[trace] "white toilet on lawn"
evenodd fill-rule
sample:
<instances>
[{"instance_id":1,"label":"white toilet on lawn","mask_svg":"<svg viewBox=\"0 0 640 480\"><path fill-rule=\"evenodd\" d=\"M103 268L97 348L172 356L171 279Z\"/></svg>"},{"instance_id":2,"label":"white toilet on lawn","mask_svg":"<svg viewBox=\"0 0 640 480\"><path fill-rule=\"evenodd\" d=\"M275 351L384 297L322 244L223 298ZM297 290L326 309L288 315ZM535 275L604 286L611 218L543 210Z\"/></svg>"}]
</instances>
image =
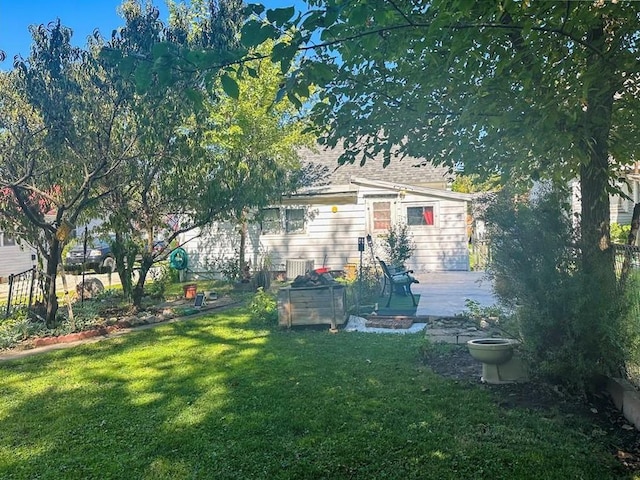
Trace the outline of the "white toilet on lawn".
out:
<instances>
[{"instance_id":1,"label":"white toilet on lawn","mask_svg":"<svg viewBox=\"0 0 640 480\"><path fill-rule=\"evenodd\" d=\"M470 354L475 359L482 362L482 381L491 384L498 384L520 382L528 381L528 377L525 366L515 348L519 343L515 340L500 338L480 338L467 341L467 346Z\"/></svg>"}]
</instances>

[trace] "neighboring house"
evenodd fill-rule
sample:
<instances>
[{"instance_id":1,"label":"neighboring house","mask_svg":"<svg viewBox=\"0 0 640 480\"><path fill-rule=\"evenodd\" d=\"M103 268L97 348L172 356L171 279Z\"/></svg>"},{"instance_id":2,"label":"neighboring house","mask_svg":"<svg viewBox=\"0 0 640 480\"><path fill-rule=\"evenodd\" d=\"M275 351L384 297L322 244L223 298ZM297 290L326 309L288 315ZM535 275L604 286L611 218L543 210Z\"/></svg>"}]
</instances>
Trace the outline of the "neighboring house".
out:
<instances>
[{"instance_id":1,"label":"neighboring house","mask_svg":"<svg viewBox=\"0 0 640 480\"><path fill-rule=\"evenodd\" d=\"M635 204L640 203L640 165L636 165L631 171L627 172L617 181L615 185L623 194L610 194L610 222L622 225L630 225ZM580 213L580 184L578 180L574 180L571 184L572 194L572 208L574 212Z\"/></svg>"},{"instance_id":2,"label":"neighboring house","mask_svg":"<svg viewBox=\"0 0 640 480\"><path fill-rule=\"evenodd\" d=\"M3 282L8 280L9 275L23 272L30 269L38 264L38 252L25 241L18 241L14 238L6 233L0 232L0 277ZM104 222L98 219L89 221L86 225L82 225L75 228L73 235L83 236L86 227L91 235L92 230ZM50 221L53 219L49 218L46 220Z\"/></svg>"},{"instance_id":3,"label":"neighboring house","mask_svg":"<svg viewBox=\"0 0 640 480\"><path fill-rule=\"evenodd\" d=\"M618 182L618 186L625 195L611 195L610 202L611 222L623 225L630 225L635 204L640 203L640 174L637 172L626 174L626 178Z\"/></svg>"},{"instance_id":4,"label":"neighboring house","mask_svg":"<svg viewBox=\"0 0 640 480\"><path fill-rule=\"evenodd\" d=\"M0 232L0 277L4 283L11 274L17 274L30 269L37 264L35 250L26 244L19 245L16 239L4 232Z\"/></svg>"},{"instance_id":5,"label":"neighboring house","mask_svg":"<svg viewBox=\"0 0 640 480\"><path fill-rule=\"evenodd\" d=\"M385 257L379 243L391 224L399 222L408 223L416 248L406 266L419 272L469 269L467 222L468 205L473 196L446 190L451 178L447 169L430 166L415 167L418 161L414 159L394 160L388 168L382 169L381 162L370 161L363 167L356 165L345 165L336 169L339 152L326 150L320 153L303 152L303 158L318 168L325 169L324 184L308 187L282 199L281 204L262 210L262 220L249 225L247 234L246 257L254 267L266 263L270 270L287 271L289 277L304 272L305 268L327 266L336 271L359 264L358 239L371 234L374 246L374 255ZM233 259L239 247L238 228L228 225L215 225L205 231L190 232L181 239L190 259L191 272L220 271L225 259ZM372 255L368 245L363 253L363 261L371 262Z\"/></svg>"}]
</instances>

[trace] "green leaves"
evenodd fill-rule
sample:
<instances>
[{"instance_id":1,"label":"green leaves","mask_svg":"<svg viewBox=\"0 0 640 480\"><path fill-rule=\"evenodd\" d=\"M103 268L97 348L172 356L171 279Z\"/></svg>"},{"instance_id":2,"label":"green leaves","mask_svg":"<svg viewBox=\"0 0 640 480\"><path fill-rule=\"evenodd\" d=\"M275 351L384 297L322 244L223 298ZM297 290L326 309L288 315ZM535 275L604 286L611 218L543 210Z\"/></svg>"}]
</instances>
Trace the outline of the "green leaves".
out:
<instances>
[{"instance_id":1,"label":"green leaves","mask_svg":"<svg viewBox=\"0 0 640 480\"><path fill-rule=\"evenodd\" d=\"M282 26L292 18L296 9L292 6L290 7L273 9L271 10L267 10L266 15L268 21L273 23L277 26Z\"/></svg>"},{"instance_id":2,"label":"green leaves","mask_svg":"<svg viewBox=\"0 0 640 480\"><path fill-rule=\"evenodd\" d=\"M280 62L282 71L285 72L289 71L289 69L294 58L297 53L297 49L298 45L295 43L277 43L273 48L271 54L271 60L274 62Z\"/></svg>"},{"instance_id":3,"label":"green leaves","mask_svg":"<svg viewBox=\"0 0 640 480\"><path fill-rule=\"evenodd\" d=\"M258 15L262 14L265 10L264 6L260 4L250 3L245 7L244 12L243 11L245 17L249 17L253 15Z\"/></svg>"},{"instance_id":4,"label":"green leaves","mask_svg":"<svg viewBox=\"0 0 640 480\"><path fill-rule=\"evenodd\" d=\"M220 80L222 87L225 93L230 97L237 100L239 98L240 92L238 84L227 72L221 76Z\"/></svg>"},{"instance_id":5,"label":"green leaves","mask_svg":"<svg viewBox=\"0 0 640 480\"><path fill-rule=\"evenodd\" d=\"M310 83L321 86L327 84L336 76L337 70L337 66L319 62L308 62L305 66L305 76L309 79Z\"/></svg>"},{"instance_id":6,"label":"green leaves","mask_svg":"<svg viewBox=\"0 0 640 480\"><path fill-rule=\"evenodd\" d=\"M257 20L250 20L241 28L241 41L243 45L249 48L258 46L270 39L273 40L279 37L280 31L270 24L261 22Z\"/></svg>"}]
</instances>

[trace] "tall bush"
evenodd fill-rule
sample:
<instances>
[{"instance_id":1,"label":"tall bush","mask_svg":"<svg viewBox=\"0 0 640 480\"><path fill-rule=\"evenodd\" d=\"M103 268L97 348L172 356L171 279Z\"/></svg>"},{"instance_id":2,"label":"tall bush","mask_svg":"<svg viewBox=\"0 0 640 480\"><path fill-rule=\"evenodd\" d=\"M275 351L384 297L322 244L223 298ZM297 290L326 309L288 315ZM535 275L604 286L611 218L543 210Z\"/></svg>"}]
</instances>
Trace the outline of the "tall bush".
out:
<instances>
[{"instance_id":1,"label":"tall bush","mask_svg":"<svg viewBox=\"0 0 640 480\"><path fill-rule=\"evenodd\" d=\"M392 265L397 266L404 265L407 260L411 257L416 247L410 232L409 227L406 223L397 223L390 226L383 238L382 247L388 260Z\"/></svg>"},{"instance_id":2,"label":"tall bush","mask_svg":"<svg viewBox=\"0 0 640 480\"><path fill-rule=\"evenodd\" d=\"M567 192L556 189L549 189L535 196L516 196L507 189L493 197L486 209L485 218L492 251L490 269L495 281L495 291L502 303L513 310L523 342L523 348L534 375L585 391L602 375L618 375L624 363L625 345L630 339L623 330L624 304L614 291L609 295L593 295L603 286L593 285L593 279L582 271L576 233L573 226Z\"/></svg>"},{"instance_id":3,"label":"tall bush","mask_svg":"<svg viewBox=\"0 0 640 480\"><path fill-rule=\"evenodd\" d=\"M640 335L638 335L638 320L640 317L640 270L634 270L627 278L624 287L624 298L626 307L621 324L622 331L626 333L627 340L624 345L625 349L625 372L628 378L636 387L640 387Z\"/></svg>"}]
</instances>

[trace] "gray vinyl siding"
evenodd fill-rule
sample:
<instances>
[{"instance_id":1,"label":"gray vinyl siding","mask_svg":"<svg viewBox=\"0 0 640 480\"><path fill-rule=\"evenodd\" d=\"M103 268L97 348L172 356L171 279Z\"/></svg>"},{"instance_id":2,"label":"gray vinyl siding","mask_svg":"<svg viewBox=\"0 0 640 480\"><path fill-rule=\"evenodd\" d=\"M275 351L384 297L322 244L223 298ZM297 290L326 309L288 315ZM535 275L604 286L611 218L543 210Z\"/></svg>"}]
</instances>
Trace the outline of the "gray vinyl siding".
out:
<instances>
[{"instance_id":1,"label":"gray vinyl siding","mask_svg":"<svg viewBox=\"0 0 640 480\"><path fill-rule=\"evenodd\" d=\"M364 208L360 205L349 204L337 206L339 210L335 213L331 212L332 205L315 205L306 207L309 212L304 233L261 234L259 224L252 224L249 228L245 255L254 267L261 264L263 259L268 258L271 270L284 272L287 260L301 259L313 260L315 268L324 264L336 270L340 270L347 264L358 258L357 237L363 235L364 227ZM237 229L228 224L217 224L207 229L188 234L182 240L189 257L189 269L194 272L207 272L218 269L221 260L225 258L233 258L239 246L239 236ZM281 208L301 208L301 206Z\"/></svg>"},{"instance_id":2,"label":"gray vinyl siding","mask_svg":"<svg viewBox=\"0 0 640 480\"><path fill-rule=\"evenodd\" d=\"M610 195L610 222L622 225L631 225L633 211L635 203L640 200L640 189L637 180L629 180L630 184L629 186L623 183L617 185L621 188L629 195L630 199L617 195ZM571 205L573 213L579 215L581 211L581 199L580 184L578 180L574 180L570 182L572 195L571 200Z\"/></svg>"},{"instance_id":3,"label":"gray vinyl siding","mask_svg":"<svg viewBox=\"0 0 640 480\"><path fill-rule=\"evenodd\" d=\"M435 224L431 226L423 225L409 227L416 248L406 266L418 272L469 270L468 240L466 226L467 202L455 199L449 199L442 197L432 197L424 195L407 195L406 198L397 203L397 219L402 222L406 221L406 209L411 206L430 205L435 206Z\"/></svg>"},{"instance_id":4,"label":"gray vinyl siding","mask_svg":"<svg viewBox=\"0 0 640 480\"><path fill-rule=\"evenodd\" d=\"M469 270L468 240L466 230L466 207L465 202L454 202L441 199L437 201L438 211L438 218L435 226L412 226L411 230L417 248L409 262L409 267L419 272L461 270Z\"/></svg>"},{"instance_id":5,"label":"gray vinyl siding","mask_svg":"<svg viewBox=\"0 0 640 480\"><path fill-rule=\"evenodd\" d=\"M10 246L1 246L0 242L0 276L4 282L10 275L19 273L31 269L37 262L31 258L35 254L31 248L27 246L12 245Z\"/></svg>"},{"instance_id":6,"label":"gray vinyl siding","mask_svg":"<svg viewBox=\"0 0 640 480\"><path fill-rule=\"evenodd\" d=\"M337 205L338 211L333 213L330 205L317 205L309 207L313 214L303 234L260 235L260 252L269 252L274 270L284 270L287 260L299 259L313 260L315 268L324 265L336 270L340 270L350 263L359 263L358 237L365 237L368 233L367 210L363 202L364 196L389 194L388 190L368 190L363 188L359 204ZM426 203L437 205L438 217L436 226L411 226L411 232L417 248L406 266L418 272L461 270L469 270L468 240L466 226L467 202L424 196L408 195L404 200L392 199L392 206L396 221L404 221L407 206ZM384 257L383 249L379 244L383 241L382 234L373 234L374 246L374 256ZM363 255L363 262L368 263L372 257L368 246Z\"/></svg>"},{"instance_id":7,"label":"gray vinyl siding","mask_svg":"<svg viewBox=\"0 0 640 480\"><path fill-rule=\"evenodd\" d=\"M630 225L631 223L634 205L634 200L638 195L637 182L631 182L628 184L621 182L617 185L631 198L626 198L621 195L610 195L610 213L611 223L617 223L621 225Z\"/></svg>"}]
</instances>

